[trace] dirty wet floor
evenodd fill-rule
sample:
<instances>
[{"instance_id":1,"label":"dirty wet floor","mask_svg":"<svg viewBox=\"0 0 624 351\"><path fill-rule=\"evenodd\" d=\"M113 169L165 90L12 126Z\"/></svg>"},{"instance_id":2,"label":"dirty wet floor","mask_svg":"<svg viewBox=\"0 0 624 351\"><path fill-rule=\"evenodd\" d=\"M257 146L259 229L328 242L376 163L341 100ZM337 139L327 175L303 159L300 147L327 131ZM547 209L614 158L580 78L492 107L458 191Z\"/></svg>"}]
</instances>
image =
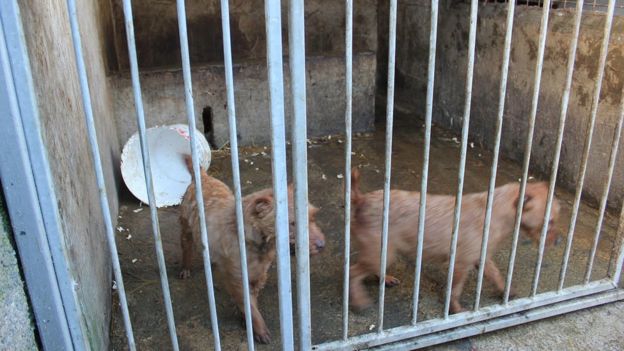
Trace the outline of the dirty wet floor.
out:
<instances>
[{"instance_id":1,"label":"dirty wet floor","mask_svg":"<svg viewBox=\"0 0 624 351\"><path fill-rule=\"evenodd\" d=\"M324 252L311 258L311 287L312 333L314 344L337 339L342 336L342 275L344 237L343 208L344 140L340 135L308 143L309 199L321 209L316 219L326 235L328 244ZM149 210L136 199L128 197L122 200L117 235L117 241L137 346L142 350L166 350L171 348L155 256ZM179 342L182 350L199 350L212 349L213 342L208 308L206 288L201 259L197 254L191 278L183 281L177 278L180 262L178 207L159 209L159 217ZM420 122L405 119L395 121L392 164L392 188L419 190L422 158L423 129ZM429 193L452 194L456 193L459 153L458 139L434 127L431 145ZM383 188L384 128L378 124L376 133L355 137L353 143L353 166L361 166L363 191ZM409 323L414 270L413 263L401 261L388 269L402 281L399 286L386 290L385 329ZM598 214L596 210L583 204L577 223L566 286L582 283ZM270 150L263 147L240 148L243 195L271 186ZM242 316L230 298L215 282L222 346L223 350L246 350L246 335L241 322ZM442 316L446 270L442 267L429 267L424 264L419 321ZM464 189L466 193L486 191L490 173L491 153L472 146L468 151ZM271 345L257 345L259 350L273 350L279 347L279 313L276 301L277 291L276 272L273 266L265 289L261 293L258 305L274 337ZM521 236L514 274L514 283L520 298L529 295L538 248ZM591 279L596 280L606 276L617 222L615 217L607 214ZM545 253L539 292L556 288L564 248L561 244ZM350 314L350 336L364 333L375 327L377 311L376 307L363 312ZM209 173L231 186L231 165L229 151L215 151ZM113 350L127 350L120 308L114 299L111 339ZM519 180L522 167L503 158L499 164L497 186ZM561 218L558 228L564 234L568 228L573 194L559 189L557 193L562 205ZM502 273L506 274L511 240L505 240L495 259ZM465 288L461 303L469 307L474 299L476 274L472 273ZM481 305L497 304L500 300L492 287L485 282ZM377 297L377 285L371 282L368 293ZM357 253L352 251L352 259L356 259Z\"/></svg>"}]
</instances>

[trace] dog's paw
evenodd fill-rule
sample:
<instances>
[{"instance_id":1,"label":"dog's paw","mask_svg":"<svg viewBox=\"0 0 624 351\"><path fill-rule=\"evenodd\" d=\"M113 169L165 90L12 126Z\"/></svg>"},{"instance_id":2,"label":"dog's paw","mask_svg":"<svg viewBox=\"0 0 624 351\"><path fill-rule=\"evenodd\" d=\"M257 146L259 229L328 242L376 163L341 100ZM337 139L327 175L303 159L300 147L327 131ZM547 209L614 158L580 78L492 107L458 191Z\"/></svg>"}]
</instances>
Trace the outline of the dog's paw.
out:
<instances>
[{"instance_id":1,"label":"dog's paw","mask_svg":"<svg viewBox=\"0 0 624 351\"><path fill-rule=\"evenodd\" d=\"M264 344L269 344L271 341L271 334L269 330L265 328L262 330L255 330L254 328L254 339L258 342Z\"/></svg>"},{"instance_id":2,"label":"dog's paw","mask_svg":"<svg viewBox=\"0 0 624 351\"><path fill-rule=\"evenodd\" d=\"M399 285L401 281L399 279L395 277L390 275L386 275L385 278L385 286L391 288L389 287L393 287Z\"/></svg>"},{"instance_id":3,"label":"dog's paw","mask_svg":"<svg viewBox=\"0 0 624 351\"><path fill-rule=\"evenodd\" d=\"M188 279L190 276L190 269L182 269L178 275L179 279Z\"/></svg>"},{"instance_id":4,"label":"dog's paw","mask_svg":"<svg viewBox=\"0 0 624 351\"><path fill-rule=\"evenodd\" d=\"M517 290L516 289L512 287L510 290L509 294L509 298L514 298L518 296ZM501 297L504 297L504 290L501 294Z\"/></svg>"},{"instance_id":5,"label":"dog's paw","mask_svg":"<svg viewBox=\"0 0 624 351\"><path fill-rule=\"evenodd\" d=\"M450 311L449 309L450 314L455 314L467 311L467 310L458 303L455 303L451 302Z\"/></svg>"}]
</instances>

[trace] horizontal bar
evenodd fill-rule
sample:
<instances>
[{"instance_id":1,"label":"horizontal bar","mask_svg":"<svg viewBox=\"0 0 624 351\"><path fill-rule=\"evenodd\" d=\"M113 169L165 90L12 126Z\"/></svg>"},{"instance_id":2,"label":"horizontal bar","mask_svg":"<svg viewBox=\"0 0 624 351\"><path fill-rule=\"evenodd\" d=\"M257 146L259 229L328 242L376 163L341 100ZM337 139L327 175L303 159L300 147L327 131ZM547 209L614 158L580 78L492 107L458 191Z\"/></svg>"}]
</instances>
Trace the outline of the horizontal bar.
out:
<instances>
[{"instance_id":1,"label":"horizontal bar","mask_svg":"<svg viewBox=\"0 0 624 351\"><path fill-rule=\"evenodd\" d=\"M294 350L291 280L290 251L289 236L286 155L284 108L284 91L282 49L281 0L265 0L265 21L267 44L267 57L271 126L271 151L274 197L276 205L275 211L276 245L280 323L282 347L283 350Z\"/></svg>"},{"instance_id":2,"label":"horizontal bar","mask_svg":"<svg viewBox=\"0 0 624 351\"><path fill-rule=\"evenodd\" d=\"M221 348L216 305L215 299L209 245L201 180L196 131L195 113L193 100L191 72L189 51L187 29L185 4L185 0L177 0L176 5L180 43L184 86L185 101L190 138L190 144L192 160L193 176L195 187L195 194L199 220L201 243L202 241L202 254L207 287L211 326L212 327L215 350L219 351Z\"/></svg>"},{"instance_id":3,"label":"horizontal bar","mask_svg":"<svg viewBox=\"0 0 624 351\"><path fill-rule=\"evenodd\" d=\"M88 139L90 146L91 155L93 159L94 170L100 199L100 204L110 251L116 283L117 283L125 329L128 340L129 347L132 351L136 348L129 315L126 298L115 240L112 218L110 211L109 204L97 137L97 133L94 118L86 69L82 47L77 13L75 0L67 0L67 5L72 37L77 70L80 86Z\"/></svg>"},{"instance_id":4,"label":"horizontal bar","mask_svg":"<svg viewBox=\"0 0 624 351\"><path fill-rule=\"evenodd\" d=\"M344 240L345 244L344 248L343 283L343 304L342 315L343 341L348 338L349 301L350 247L351 194L352 128L352 73L353 59L352 55L353 33L353 0L345 0L345 60L346 64L345 71L345 84L346 98L345 121L345 193L344 202L345 200L344 222Z\"/></svg>"},{"instance_id":5,"label":"horizontal bar","mask_svg":"<svg viewBox=\"0 0 624 351\"><path fill-rule=\"evenodd\" d=\"M437 332L498 317L504 316L530 309L545 306L559 302L573 299L615 289L615 285L608 278L583 285L579 285L565 289L560 292L547 292L531 297L521 298L508 302L507 305L501 304L484 307L477 311L464 312L451 315L447 318L438 318L421 322L414 326L402 326L386 330L381 333L374 332L352 337L345 341L339 340L313 346L311 350L358 350Z\"/></svg>"},{"instance_id":6,"label":"horizontal bar","mask_svg":"<svg viewBox=\"0 0 624 351\"><path fill-rule=\"evenodd\" d=\"M438 12L439 5L438 0L431 0L431 15L428 64L427 89L425 119L425 129L423 155L423 160L419 209L419 216L417 240L417 248L415 264L415 275L413 291L412 308L412 324L416 324L417 320L420 290L424 235L426 220L426 205L428 182L430 151L434 88L435 74L435 65L437 38Z\"/></svg>"},{"instance_id":7,"label":"horizontal bar","mask_svg":"<svg viewBox=\"0 0 624 351\"><path fill-rule=\"evenodd\" d=\"M497 116L495 130L495 142L492 159L491 172L486 204L486 212L484 222L482 242L477 281L476 293L474 305L474 310L479 310L484 273L490 229L492 212L499 156L501 141L503 120L505 107L506 94L512 38L514 13L516 1L509 1L507 9L506 31L504 44L503 59L501 70L501 79L499 89L499 98Z\"/></svg>"},{"instance_id":8,"label":"horizontal bar","mask_svg":"<svg viewBox=\"0 0 624 351\"><path fill-rule=\"evenodd\" d=\"M468 53L466 79L464 108L462 130L462 135L458 179L457 193L455 202L453 228L452 232L449 259L449 264L447 276L446 297L444 311L444 317L448 319L452 295L453 278L457 251L457 246L460 224L465 171L468 143L472 93L474 68L476 45L476 33L478 10L478 0L471 0L470 30L469 32Z\"/></svg>"},{"instance_id":9,"label":"horizontal bar","mask_svg":"<svg viewBox=\"0 0 624 351\"><path fill-rule=\"evenodd\" d=\"M237 233L239 248L243 294L244 316L246 328L247 344L249 351L253 351L255 347L254 340L249 283L246 246L245 245L246 240L244 230L244 217L243 213L239 158L235 102L235 89L234 85L229 10L229 0L220 0L223 37L224 63L227 98L227 109L229 132L230 152L232 167L232 179L234 187L236 219Z\"/></svg>"},{"instance_id":10,"label":"horizontal bar","mask_svg":"<svg viewBox=\"0 0 624 351\"><path fill-rule=\"evenodd\" d=\"M582 12L584 0L579 0L576 7L574 30L570 45L570 50L568 56L567 76L562 98L559 131L555 155L555 159L552 163L557 165L552 172L556 176L558 170L558 166L562 143L563 136L562 131L564 130L569 104L569 98L570 94L577 48L580 30L582 16ZM561 268L559 278L559 284L558 289L562 291L573 241L574 231L572 227L572 231L568 231L566 239L566 244Z\"/></svg>"},{"instance_id":11,"label":"horizontal bar","mask_svg":"<svg viewBox=\"0 0 624 351\"><path fill-rule=\"evenodd\" d=\"M389 18L388 61L388 80L386 110L386 130L385 163L384 187L383 198L383 206L381 256L379 280L378 327L379 332L383 331L383 327L385 300L385 277L387 265L388 230L389 222L391 168L393 129L394 96L395 84L396 41L397 5L397 0L390 0Z\"/></svg>"},{"instance_id":12,"label":"horizontal bar","mask_svg":"<svg viewBox=\"0 0 624 351\"><path fill-rule=\"evenodd\" d=\"M374 349L377 351L388 350L398 351L403 350L407 351L431 346L455 340L483 334L502 329L518 325L536 321L584 309L598 306L622 300L624 299L624 290L619 289L617 290L605 292L594 295L572 300L561 302L555 304L517 313L511 315L466 326L451 330L441 333L383 346Z\"/></svg>"},{"instance_id":13,"label":"horizontal bar","mask_svg":"<svg viewBox=\"0 0 624 351\"><path fill-rule=\"evenodd\" d=\"M166 313L166 317L173 350L179 350L179 345L176 331L175 320L171 298L166 266L159 223L153 182L149 148L147 138L143 103L142 98L135 41L132 8L130 0L123 0L123 8L131 76L140 144L144 176L148 197L152 227L155 244L156 254L163 297Z\"/></svg>"}]
</instances>

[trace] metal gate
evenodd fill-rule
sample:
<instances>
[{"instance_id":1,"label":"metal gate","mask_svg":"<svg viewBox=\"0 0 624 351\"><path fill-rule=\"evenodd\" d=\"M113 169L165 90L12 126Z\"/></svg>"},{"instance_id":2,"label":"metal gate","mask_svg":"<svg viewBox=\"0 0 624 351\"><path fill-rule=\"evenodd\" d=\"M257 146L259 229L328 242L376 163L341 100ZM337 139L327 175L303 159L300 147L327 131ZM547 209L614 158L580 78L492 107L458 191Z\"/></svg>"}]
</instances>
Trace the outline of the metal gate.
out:
<instances>
[{"instance_id":1,"label":"metal gate","mask_svg":"<svg viewBox=\"0 0 624 351\"><path fill-rule=\"evenodd\" d=\"M599 216L583 284L565 288L564 285L597 114L616 0L609 0L589 119L563 261L557 290L537 293L565 126L584 1L577 0L573 35L572 35L545 216L530 297L509 300L534 133L551 0L544 0L528 134L525 145L522 178L503 302L487 307L479 306L484 272L501 139L512 38L515 0L508 3L495 142L486 208L477 289L473 310L458 314L449 314L453 270L456 256L468 143L479 0L471 0L467 71L456 201L443 318L417 321L426 211L435 76L438 0L432 1L417 257L410 324L389 329L383 327L387 245L388 243L394 92L395 92L397 0L389 0L388 90L387 90L386 123L385 179L377 329L363 335L349 336L350 199L351 178L352 124L353 0L346 0L345 61L346 62L344 277L343 277L342 339L316 345L312 345L308 227L307 149L306 140L306 85L305 84L304 0L289 0L289 57L294 116L292 122L293 177L295 183L297 309L293 314L290 259L288 240L286 136L280 0L265 0L268 82L270 90L273 187L277 205L275 213L281 347L285 350L296 349L295 339L300 350L379 349L410 349L423 347L623 299L624 291L618 287L624 262L624 208L620 216L618 239L612 258L615 268L608 279L590 280L620 140L624 111L621 111L610 149L608 173L600 201ZM43 236L27 245L20 239L20 253L46 268L39 286L47 286L49 292L30 291L44 346L49 349L85 349L85 342L81 339L79 308L67 302L74 301L70 276L63 252L54 252L57 220L50 217L56 211L44 146L37 134L39 131L34 108L28 97L33 93L16 0L3 2L0 8L2 17L0 51L2 64L2 91L0 104L11 128L2 128L1 138L14 140L20 151L12 155L2 152L3 176L23 185L22 193L33 195L18 210L18 191L7 191L11 210L37 214L31 222L14 223L15 228L30 226ZM107 197L91 102L75 0L66 0L78 70L88 134L129 349L136 349ZM221 0L228 115L237 225L242 268L248 349L254 349L243 225L228 0ZM146 183L150 204L155 203L133 27L131 0L123 0L131 73ZM187 116L191 132L193 179L199 179L200 171L195 141L195 114L184 0L177 1ZM156 206L149 206L172 349L179 350ZM199 211L204 265L215 350L221 349L204 211ZM201 182L195 182L198 207L203 208ZM37 279L26 266L27 279ZM21 165L10 174L5 170L14 165ZM40 176L31 171L38 168L44 172ZM40 321L51 323L47 330Z\"/></svg>"}]
</instances>

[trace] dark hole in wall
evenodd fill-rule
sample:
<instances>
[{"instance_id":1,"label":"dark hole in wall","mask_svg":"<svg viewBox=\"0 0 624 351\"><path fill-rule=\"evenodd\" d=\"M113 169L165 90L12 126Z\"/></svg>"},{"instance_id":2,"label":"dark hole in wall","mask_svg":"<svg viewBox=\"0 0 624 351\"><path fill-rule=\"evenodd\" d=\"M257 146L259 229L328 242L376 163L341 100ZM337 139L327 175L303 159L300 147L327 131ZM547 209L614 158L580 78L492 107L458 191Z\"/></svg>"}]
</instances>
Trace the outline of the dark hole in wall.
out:
<instances>
[{"instance_id":1,"label":"dark hole in wall","mask_svg":"<svg viewBox=\"0 0 624 351\"><path fill-rule=\"evenodd\" d=\"M207 106L203 108L202 115L202 119L204 134L211 148L215 148L214 134L213 113L211 106Z\"/></svg>"}]
</instances>

